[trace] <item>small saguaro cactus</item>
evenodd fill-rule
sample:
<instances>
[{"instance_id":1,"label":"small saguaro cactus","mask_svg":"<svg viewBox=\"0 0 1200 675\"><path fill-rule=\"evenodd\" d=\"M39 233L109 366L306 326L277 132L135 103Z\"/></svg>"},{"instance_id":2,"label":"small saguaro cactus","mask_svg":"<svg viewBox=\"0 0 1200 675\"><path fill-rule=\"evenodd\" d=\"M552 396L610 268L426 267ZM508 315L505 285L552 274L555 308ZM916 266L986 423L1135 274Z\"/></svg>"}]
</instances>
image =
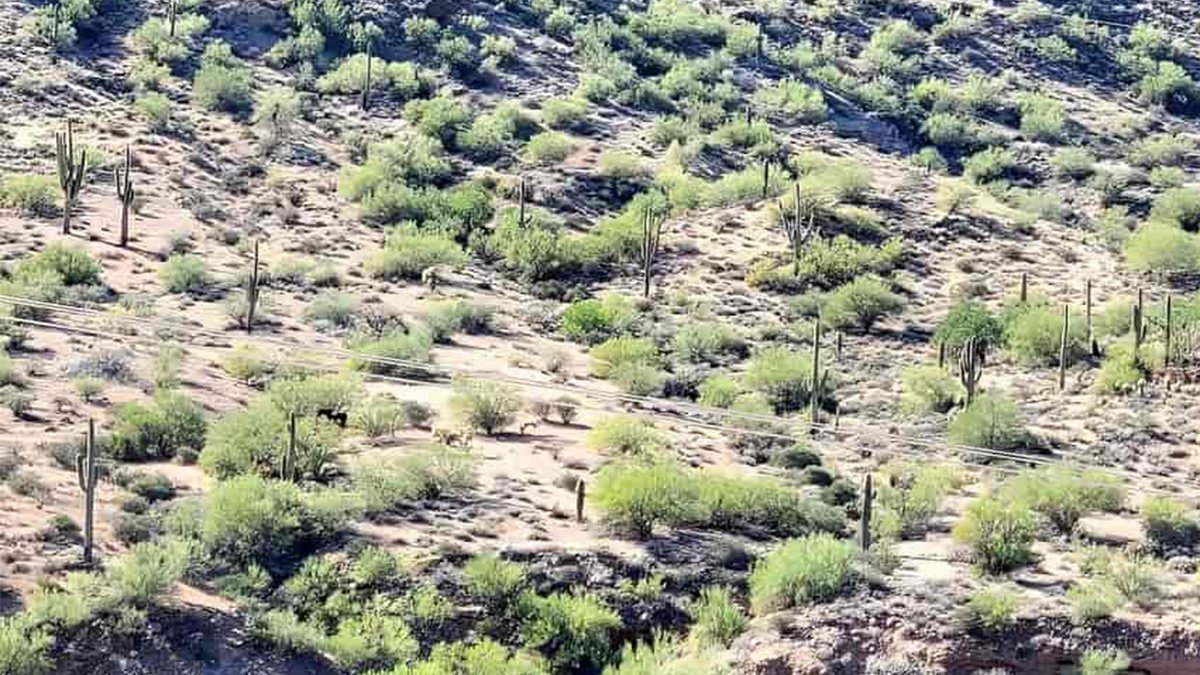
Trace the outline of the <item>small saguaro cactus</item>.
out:
<instances>
[{"instance_id":1,"label":"small saguaro cactus","mask_svg":"<svg viewBox=\"0 0 1200 675\"><path fill-rule=\"evenodd\" d=\"M583 478L579 478L576 483L576 520L581 523L584 522L584 510L586 495L586 485Z\"/></svg>"},{"instance_id":2,"label":"small saguaro cactus","mask_svg":"<svg viewBox=\"0 0 1200 675\"><path fill-rule=\"evenodd\" d=\"M1019 298L1019 302L1024 305L1028 300L1028 273L1022 272L1020 277Z\"/></svg>"},{"instance_id":3,"label":"small saguaro cactus","mask_svg":"<svg viewBox=\"0 0 1200 675\"><path fill-rule=\"evenodd\" d=\"M1091 279L1087 279L1085 285L1086 323L1086 329L1089 351L1094 357L1099 356L1099 344L1095 334L1093 316L1093 283Z\"/></svg>"},{"instance_id":4,"label":"small saguaro cactus","mask_svg":"<svg viewBox=\"0 0 1200 675\"><path fill-rule=\"evenodd\" d=\"M959 379L966 393L965 405L970 406L974 400L978 385L981 379L984 362L984 355L976 337L971 337L965 342L960 351L958 363L958 369Z\"/></svg>"},{"instance_id":5,"label":"small saguaro cactus","mask_svg":"<svg viewBox=\"0 0 1200 675\"><path fill-rule=\"evenodd\" d=\"M77 156L75 151L72 122L68 121L65 133L55 133L56 147L57 173L64 200L62 222L62 235L70 234L71 219L71 213L83 184L86 172L86 149L81 148Z\"/></svg>"},{"instance_id":6,"label":"small saguaro cactus","mask_svg":"<svg viewBox=\"0 0 1200 675\"><path fill-rule=\"evenodd\" d=\"M247 314L246 318L245 329L248 334L252 332L255 312L257 307L259 296L259 242L256 240L254 244L253 253L253 261L247 288Z\"/></svg>"},{"instance_id":7,"label":"small saguaro cactus","mask_svg":"<svg viewBox=\"0 0 1200 675\"><path fill-rule=\"evenodd\" d=\"M1131 309L1131 331L1133 336L1135 352L1140 349L1147 335L1147 328L1145 319L1144 302L1144 291L1140 287L1138 290L1136 303Z\"/></svg>"},{"instance_id":8,"label":"small saguaro cactus","mask_svg":"<svg viewBox=\"0 0 1200 675\"><path fill-rule=\"evenodd\" d=\"M1173 318L1173 300L1171 295L1168 295L1165 302L1164 348L1164 366L1169 369L1172 364Z\"/></svg>"},{"instance_id":9,"label":"small saguaro cactus","mask_svg":"<svg viewBox=\"0 0 1200 675\"><path fill-rule=\"evenodd\" d=\"M1069 308L1069 304L1064 304L1062 315L1062 327L1060 337L1058 384L1059 391L1065 391L1066 385L1066 375L1068 356L1069 328L1070 324Z\"/></svg>"},{"instance_id":10,"label":"small saguaro cactus","mask_svg":"<svg viewBox=\"0 0 1200 675\"><path fill-rule=\"evenodd\" d=\"M770 160L765 157L762 161L762 198L765 199L769 196L770 172Z\"/></svg>"},{"instance_id":11,"label":"small saguaro cactus","mask_svg":"<svg viewBox=\"0 0 1200 675\"><path fill-rule=\"evenodd\" d=\"M862 500L862 507L860 515L860 546L862 551L869 551L871 547L871 534L870 525L872 517L872 511L874 495L872 474L868 473L864 479Z\"/></svg>"},{"instance_id":12,"label":"small saguaro cactus","mask_svg":"<svg viewBox=\"0 0 1200 675\"><path fill-rule=\"evenodd\" d=\"M131 148L127 146L125 154L124 171L119 167L114 169L116 193L121 204L121 215L119 241L120 247L127 247L129 236L129 215L135 199L135 192L131 176L132 162Z\"/></svg>"},{"instance_id":13,"label":"small saguaro cactus","mask_svg":"<svg viewBox=\"0 0 1200 675\"><path fill-rule=\"evenodd\" d=\"M803 200L800 184L796 182L793 186L793 204L790 213L781 201L778 206L780 214L781 225L788 240L792 252L793 274L798 275L802 252L818 231L816 216L817 206L810 200Z\"/></svg>"},{"instance_id":14,"label":"small saguaro cactus","mask_svg":"<svg viewBox=\"0 0 1200 675\"><path fill-rule=\"evenodd\" d=\"M519 177L518 190L518 199L519 203L518 210L518 227L523 228L526 223L526 205L528 189L526 177L523 175Z\"/></svg>"},{"instance_id":15,"label":"small saguaro cactus","mask_svg":"<svg viewBox=\"0 0 1200 675\"><path fill-rule=\"evenodd\" d=\"M84 451L76 454L76 467L78 483L80 488L84 495L84 533L83 563L90 566L93 561L95 492L98 483L99 471L96 461L95 436L94 420L89 417Z\"/></svg>"},{"instance_id":16,"label":"small saguaro cactus","mask_svg":"<svg viewBox=\"0 0 1200 675\"><path fill-rule=\"evenodd\" d=\"M643 297L649 297L653 272L653 264L659 250L662 232L667 216L655 213L651 208L647 208L643 214L641 249L640 250L642 266L643 284Z\"/></svg>"},{"instance_id":17,"label":"small saguaro cactus","mask_svg":"<svg viewBox=\"0 0 1200 675\"><path fill-rule=\"evenodd\" d=\"M814 323L811 371L810 416L810 422L814 429L819 422L819 415L821 394L827 374L822 374L820 368L820 355L821 325L819 320Z\"/></svg>"}]
</instances>

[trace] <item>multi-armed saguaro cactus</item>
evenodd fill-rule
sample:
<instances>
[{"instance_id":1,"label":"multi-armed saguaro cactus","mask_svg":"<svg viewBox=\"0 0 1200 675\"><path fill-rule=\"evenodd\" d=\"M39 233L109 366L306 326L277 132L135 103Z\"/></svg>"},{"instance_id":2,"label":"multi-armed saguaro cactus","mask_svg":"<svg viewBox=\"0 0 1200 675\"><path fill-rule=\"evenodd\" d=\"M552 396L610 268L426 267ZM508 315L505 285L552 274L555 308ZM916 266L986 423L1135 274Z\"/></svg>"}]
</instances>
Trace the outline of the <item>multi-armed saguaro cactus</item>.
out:
<instances>
[{"instance_id":1,"label":"multi-armed saguaro cactus","mask_svg":"<svg viewBox=\"0 0 1200 675\"><path fill-rule=\"evenodd\" d=\"M812 238L816 235L818 227L816 217L817 208L813 201L802 199L803 195L799 182L793 185L793 203L791 211L787 210L781 200L778 206L780 215L781 225L791 248L793 263L793 274L799 274L799 267L802 252Z\"/></svg>"},{"instance_id":2,"label":"multi-armed saguaro cactus","mask_svg":"<svg viewBox=\"0 0 1200 675\"><path fill-rule=\"evenodd\" d=\"M658 254L662 231L666 220L665 214L656 214L653 209L648 207L643 214L641 248L640 252L641 256L643 281L643 296L648 298L650 294L654 260Z\"/></svg>"},{"instance_id":3,"label":"multi-armed saguaro cactus","mask_svg":"<svg viewBox=\"0 0 1200 675\"><path fill-rule=\"evenodd\" d=\"M73 139L73 124L68 120L66 133L56 133L56 150L58 178L64 199L62 223L62 231L63 235L70 234L70 219L72 210L83 184L87 167L86 162L86 149L81 148L80 152L76 155Z\"/></svg>"},{"instance_id":4,"label":"multi-armed saguaro cactus","mask_svg":"<svg viewBox=\"0 0 1200 675\"><path fill-rule=\"evenodd\" d=\"M121 204L121 215L119 241L121 247L127 247L129 236L129 214L135 198L135 192L131 176L132 162L132 155L131 150L127 145L123 170L119 167L114 169L116 193Z\"/></svg>"},{"instance_id":5,"label":"multi-armed saguaro cactus","mask_svg":"<svg viewBox=\"0 0 1200 675\"><path fill-rule=\"evenodd\" d=\"M959 379L966 393L965 405L969 406L973 403L978 385L981 379L984 362L984 356L983 349L979 342L977 337L971 337L961 347L958 363L958 371Z\"/></svg>"},{"instance_id":6,"label":"multi-armed saguaro cactus","mask_svg":"<svg viewBox=\"0 0 1200 675\"><path fill-rule=\"evenodd\" d=\"M89 418L85 449L76 455L76 468L79 487L84 492L84 540L83 561L85 565L91 565L93 557L93 537L95 492L98 481L99 471L96 462L94 421Z\"/></svg>"}]
</instances>

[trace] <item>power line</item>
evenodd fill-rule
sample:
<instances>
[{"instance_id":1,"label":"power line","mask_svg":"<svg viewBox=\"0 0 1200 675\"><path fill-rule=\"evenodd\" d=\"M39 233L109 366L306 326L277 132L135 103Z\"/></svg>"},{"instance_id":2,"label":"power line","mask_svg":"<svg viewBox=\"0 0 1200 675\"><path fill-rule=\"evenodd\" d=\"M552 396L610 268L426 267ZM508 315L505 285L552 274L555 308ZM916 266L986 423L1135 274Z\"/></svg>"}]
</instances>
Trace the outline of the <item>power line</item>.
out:
<instances>
[{"instance_id":1,"label":"power line","mask_svg":"<svg viewBox=\"0 0 1200 675\"><path fill-rule=\"evenodd\" d=\"M791 441L797 439L794 435L699 421L667 415L657 411L648 411L645 416L696 428L719 432ZM1056 461L1050 458L1012 453L1003 453L992 458L1026 464L1045 466L1065 466L1070 468L1095 470L1128 480L1132 477L1153 479L1158 477L1126 470L1119 470L1071 462ZM23 318L13 317L11 321L53 329L81 332L115 340L119 342L127 340L131 336L87 328ZM410 385L448 387L449 383L415 379L369 373L364 376L372 380ZM1015 475L1020 474L1020 470L977 462L972 462L959 457L949 458L965 466ZM936 450L944 448L957 449L970 453L972 448L912 440L896 436L898 442L918 445ZM888 448L881 452L927 461L931 455L910 449ZM555 404L582 410L611 412L610 409L565 402L556 401ZM291 357L281 359L299 365L311 366L313 362ZM845 446L845 441L819 439L818 443L832 443ZM1155 488L1142 489L1160 494L1174 494L1168 491ZM544 383L525 383L520 386L542 387ZM339 368L326 366L329 371L338 372ZM992 452L979 448L974 450Z\"/></svg>"}]
</instances>

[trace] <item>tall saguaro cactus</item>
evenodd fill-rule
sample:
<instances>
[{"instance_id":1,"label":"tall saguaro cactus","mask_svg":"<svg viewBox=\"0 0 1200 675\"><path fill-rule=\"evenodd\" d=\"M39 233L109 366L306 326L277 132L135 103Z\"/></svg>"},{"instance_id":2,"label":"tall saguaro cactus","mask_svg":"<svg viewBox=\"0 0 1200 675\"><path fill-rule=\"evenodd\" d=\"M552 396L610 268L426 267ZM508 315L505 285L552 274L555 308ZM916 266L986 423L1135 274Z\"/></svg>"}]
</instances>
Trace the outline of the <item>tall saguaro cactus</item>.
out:
<instances>
[{"instance_id":1,"label":"tall saguaro cactus","mask_svg":"<svg viewBox=\"0 0 1200 675\"><path fill-rule=\"evenodd\" d=\"M62 222L62 235L70 234L71 220L71 213L83 184L86 172L86 149L81 149L77 156L75 151L72 122L68 121L65 133L55 133L56 147L57 173L64 200Z\"/></svg>"},{"instance_id":2,"label":"tall saguaro cactus","mask_svg":"<svg viewBox=\"0 0 1200 675\"><path fill-rule=\"evenodd\" d=\"M793 204L790 214L781 201L778 206L780 213L781 225L788 240L791 249L793 262L793 274L798 276L801 255L804 249L817 233L816 210L815 204L803 201L800 185L798 181L793 185Z\"/></svg>"},{"instance_id":3,"label":"tall saguaro cactus","mask_svg":"<svg viewBox=\"0 0 1200 675\"><path fill-rule=\"evenodd\" d=\"M1068 357L1069 328L1070 324L1069 305L1064 304L1062 314L1062 325L1060 339L1058 382L1059 392L1065 391L1066 386L1066 373Z\"/></svg>"},{"instance_id":4,"label":"tall saguaro cactus","mask_svg":"<svg viewBox=\"0 0 1200 675\"><path fill-rule=\"evenodd\" d=\"M168 5L168 15L169 37L174 38L176 33L176 27L178 11L178 0L169 0Z\"/></svg>"},{"instance_id":5,"label":"tall saguaro cactus","mask_svg":"<svg viewBox=\"0 0 1200 675\"><path fill-rule=\"evenodd\" d=\"M862 551L869 551L871 547L871 536L870 525L872 517L874 493L872 476L869 472L864 479L862 502L862 507L860 517L860 546Z\"/></svg>"},{"instance_id":6,"label":"tall saguaro cactus","mask_svg":"<svg viewBox=\"0 0 1200 675\"><path fill-rule=\"evenodd\" d=\"M975 399L977 388L982 376L984 361L983 351L976 337L971 337L963 345L960 351L958 363L958 369L959 379L966 393L965 406L970 406Z\"/></svg>"},{"instance_id":7,"label":"tall saguaro cactus","mask_svg":"<svg viewBox=\"0 0 1200 675\"><path fill-rule=\"evenodd\" d=\"M282 479L286 481L295 482L296 474L297 430L296 424L297 420L295 412L289 414L288 421L288 439L281 471Z\"/></svg>"},{"instance_id":8,"label":"tall saguaro cactus","mask_svg":"<svg viewBox=\"0 0 1200 675\"><path fill-rule=\"evenodd\" d=\"M127 146L125 154L124 171L119 167L114 169L116 193L121 204L121 215L119 241L121 247L127 247L129 236L129 214L135 199L135 192L131 176L132 162L131 148Z\"/></svg>"},{"instance_id":9,"label":"tall saguaro cactus","mask_svg":"<svg viewBox=\"0 0 1200 675\"><path fill-rule=\"evenodd\" d=\"M363 111L368 111L370 104L370 97L372 82L372 66L373 50L371 42L367 41L365 48L366 61L365 78L362 91L360 104Z\"/></svg>"},{"instance_id":10,"label":"tall saguaro cactus","mask_svg":"<svg viewBox=\"0 0 1200 675\"><path fill-rule=\"evenodd\" d=\"M83 561L84 565L91 565L93 560L95 491L98 483L99 470L96 461L95 436L94 420L89 418L84 452L76 454L76 465L78 484L84 495L84 538Z\"/></svg>"},{"instance_id":11,"label":"tall saguaro cactus","mask_svg":"<svg viewBox=\"0 0 1200 675\"><path fill-rule=\"evenodd\" d=\"M810 416L810 423L814 429L820 420L820 405L821 393L824 386L824 377L820 371L820 354L821 328L820 319L814 323L811 371Z\"/></svg>"},{"instance_id":12,"label":"tall saguaro cactus","mask_svg":"<svg viewBox=\"0 0 1200 675\"><path fill-rule=\"evenodd\" d=\"M667 216L657 214L650 208L646 208L643 214L642 235L640 252L642 265L643 287L643 297L649 297L653 272L653 264L659 250L662 232Z\"/></svg>"},{"instance_id":13,"label":"tall saguaro cactus","mask_svg":"<svg viewBox=\"0 0 1200 675\"><path fill-rule=\"evenodd\" d=\"M526 221L526 205L528 188L526 179L523 174L519 179L518 188L518 198L519 202L518 211L518 227L524 228Z\"/></svg>"},{"instance_id":14,"label":"tall saguaro cactus","mask_svg":"<svg viewBox=\"0 0 1200 675\"><path fill-rule=\"evenodd\" d=\"M586 496L586 485L584 480L581 476L576 483L576 521L580 523L584 522L584 511Z\"/></svg>"},{"instance_id":15,"label":"tall saguaro cactus","mask_svg":"<svg viewBox=\"0 0 1200 675\"><path fill-rule=\"evenodd\" d=\"M248 334L252 332L255 312L257 307L259 296L259 242L256 240L254 244L253 255L253 262L247 290L247 312L245 329Z\"/></svg>"}]
</instances>

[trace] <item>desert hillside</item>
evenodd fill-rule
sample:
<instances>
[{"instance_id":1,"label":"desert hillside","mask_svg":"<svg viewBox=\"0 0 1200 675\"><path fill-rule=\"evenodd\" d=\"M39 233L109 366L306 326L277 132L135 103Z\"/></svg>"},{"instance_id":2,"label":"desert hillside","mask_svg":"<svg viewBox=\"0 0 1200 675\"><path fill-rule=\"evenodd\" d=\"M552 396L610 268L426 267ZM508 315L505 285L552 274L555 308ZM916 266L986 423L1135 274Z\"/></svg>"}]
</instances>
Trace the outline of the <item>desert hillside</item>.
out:
<instances>
[{"instance_id":1,"label":"desert hillside","mask_svg":"<svg viewBox=\"0 0 1200 675\"><path fill-rule=\"evenodd\" d=\"M136 673L451 675L1103 675L1199 673L1200 460L1195 419L1200 412L1200 6L1192 2L849 0L495 0L37 0L0 3L0 562L0 675Z\"/></svg>"}]
</instances>

